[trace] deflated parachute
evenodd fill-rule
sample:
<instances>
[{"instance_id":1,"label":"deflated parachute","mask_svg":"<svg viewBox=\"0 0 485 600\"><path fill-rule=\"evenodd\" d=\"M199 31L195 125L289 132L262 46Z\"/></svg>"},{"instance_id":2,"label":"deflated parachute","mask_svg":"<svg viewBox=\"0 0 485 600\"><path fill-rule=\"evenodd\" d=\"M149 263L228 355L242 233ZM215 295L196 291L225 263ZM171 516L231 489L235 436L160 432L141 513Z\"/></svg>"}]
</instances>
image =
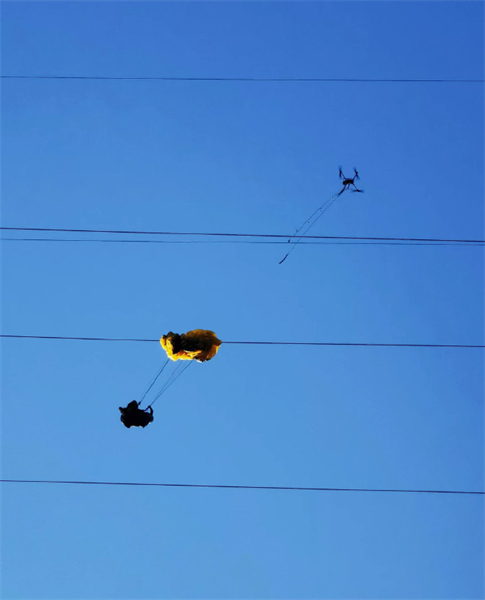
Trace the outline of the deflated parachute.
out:
<instances>
[{"instance_id":1,"label":"deflated parachute","mask_svg":"<svg viewBox=\"0 0 485 600\"><path fill-rule=\"evenodd\" d=\"M197 329L188 332L184 334L178 334L171 332L161 337L160 342L168 357L174 361L181 360L196 360L199 362L204 362L213 358L216 354L222 341L218 339L213 331Z\"/></svg>"}]
</instances>

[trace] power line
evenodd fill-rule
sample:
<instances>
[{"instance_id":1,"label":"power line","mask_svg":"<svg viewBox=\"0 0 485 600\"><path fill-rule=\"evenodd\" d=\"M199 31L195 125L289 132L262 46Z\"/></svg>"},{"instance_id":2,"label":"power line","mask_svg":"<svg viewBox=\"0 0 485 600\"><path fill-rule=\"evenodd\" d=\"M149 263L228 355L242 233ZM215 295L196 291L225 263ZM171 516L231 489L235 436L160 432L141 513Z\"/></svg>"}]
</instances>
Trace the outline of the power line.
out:
<instances>
[{"instance_id":1,"label":"power line","mask_svg":"<svg viewBox=\"0 0 485 600\"><path fill-rule=\"evenodd\" d=\"M221 244L242 245L287 245L288 242L282 241L233 240L174 240L138 239L134 240L128 239L93 239L87 238L83 239L65 238L10 238L0 237L0 242L19 242L72 243L95 243L118 244L148 244L171 245L183 244L184 245L217 245ZM475 243L469 244L461 242L406 242L354 241L315 240L317 241L300 241L299 245L303 246L314 245L348 245L407 246L458 246L471 248L476 247L481 247L482 244Z\"/></svg>"},{"instance_id":2,"label":"power line","mask_svg":"<svg viewBox=\"0 0 485 600\"><path fill-rule=\"evenodd\" d=\"M289 239L300 237L299 236L284 234L253 234L249 233L187 232L153 231L127 230L74 229L66 228L43 228L21 227L7 227L1 226L0 230L17 231L51 232L66 233L76 233L138 235L179 236L191 236L241 238ZM359 241L416 242L449 243L474 244L485 244L485 239L464 239L442 238L419 238L385 237L343 236L333 236L312 235L308 236L300 236L304 240L338 240Z\"/></svg>"},{"instance_id":3,"label":"power line","mask_svg":"<svg viewBox=\"0 0 485 600\"><path fill-rule=\"evenodd\" d=\"M274 341L223 341L224 344L245 345L271 345L294 346L325 346L330 347L334 346L349 347L392 347L415 348L485 348L485 345L459 344L436 344L414 343L377 343L355 342L296 342ZM139 342L158 343L159 339L121 338L89 337L47 336L33 335L0 334L0 338L32 339L55 340L87 341L120 342Z\"/></svg>"},{"instance_id":4,"label":"power line","mask_svg":"<svg viewBox=\"0 0 485 600\"><path fill-rule=\"evenodd\" d=\"M115 338L93 337L79 337L57 336L49 336L27 335L0 334L0 338L8 338L31 339L58 340L87 341L93 341L122 342L147 342L151 343L158 342L160 341L157 339L149 339L127 338Z\"/></svg>"},{"instance_id":5,"label":"power line","mask_svg":"<svg viewBox=\"0 0 485 600\"><path fill-rule=\"evenodd\" d=\"M55 80L128 81L205 82L242 82L297 83L484 83L485 79L463 79L441 78L330 78L310 77L306 78L302 77L184 77L150 76L143 77L139 76L85 76L69 75L65 76L55 75L1 75L0 79L23 80Z\"/></svg>"},{"instance_id":6,"label":"power line","mask_svg":"<svg viewBox=\"0 0 485 600\"><path fill-rule=\"evenodd\" d=\"M29 480L7 479L0 479L0 483L17 483L83 485L122 486L151 487L194 488L253 490L292 491L338 492L361 492L384 493L403 493L426 494L450 494L473 495L485 495L484 491L442 490L402 489L358 488L311 487L287 486L264 486L242 485L200 484L174 483L152 483L130 482L83 481L53 480Z\"/></svg>"}]
</instances>

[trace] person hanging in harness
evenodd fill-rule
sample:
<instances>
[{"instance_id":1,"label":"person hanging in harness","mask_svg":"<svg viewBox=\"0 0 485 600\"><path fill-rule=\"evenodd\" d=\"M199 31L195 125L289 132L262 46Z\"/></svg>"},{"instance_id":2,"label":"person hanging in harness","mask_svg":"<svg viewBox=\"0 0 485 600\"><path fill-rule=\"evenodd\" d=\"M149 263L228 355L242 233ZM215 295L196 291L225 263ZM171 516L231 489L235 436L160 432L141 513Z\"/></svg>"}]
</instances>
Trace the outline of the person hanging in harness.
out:
<instances>
[{"instance_id":1,"label":"person hanging in harness","mask_svg":"<svg viewBox=\"0 0 485 600\"><path fill-rule=\"evenodd\" d=\"M145 427L154 420L153 414L153 410L151 406L144 410L139 408L139 404L135 399L124 408L118 407L121 414L120 420L127 428L134 427Z\"/></svg>"}]
</instances>

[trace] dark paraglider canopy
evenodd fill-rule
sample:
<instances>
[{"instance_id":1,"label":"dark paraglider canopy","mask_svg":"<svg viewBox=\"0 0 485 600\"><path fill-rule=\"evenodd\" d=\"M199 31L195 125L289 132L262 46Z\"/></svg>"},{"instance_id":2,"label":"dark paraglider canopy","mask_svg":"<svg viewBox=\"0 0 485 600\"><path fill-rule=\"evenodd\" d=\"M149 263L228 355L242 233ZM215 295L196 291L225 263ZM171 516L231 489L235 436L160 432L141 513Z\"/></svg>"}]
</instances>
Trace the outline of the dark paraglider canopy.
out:
<instances>
[{"instance_id":1,"label":"dark paraglider canopy","mask_svg":"<svg viewBox=\"0 0 485 600\"><path fill-rule=\"evenodd\" d=\"M154 420L153 414L153 410L151 406L144 410L140 409L136 400L132 400L125 408L119 407L121 414L120 420L127 428L134 427L145 427Z\"/></svg>"}]
</instances>

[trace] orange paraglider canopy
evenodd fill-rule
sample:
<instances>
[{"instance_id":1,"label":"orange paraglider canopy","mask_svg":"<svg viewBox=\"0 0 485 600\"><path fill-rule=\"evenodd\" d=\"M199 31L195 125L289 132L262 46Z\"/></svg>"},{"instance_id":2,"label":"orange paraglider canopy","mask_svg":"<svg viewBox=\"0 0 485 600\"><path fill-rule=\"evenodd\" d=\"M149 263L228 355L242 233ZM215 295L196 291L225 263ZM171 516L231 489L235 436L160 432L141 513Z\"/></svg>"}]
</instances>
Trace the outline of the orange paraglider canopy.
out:
<instances>
[{"instance_id":1,"label":"orange paraglider canopy","mask_svg":"<svg viewBox=\"0 0 485 600\"><path fill-rule=\"evenodd\" d=\"M196 360L199 362L204 362L213 358L216 354L222 341L218 339L213 331L197 329L188 332L184 334L178 334L171 332L161 337L160 342L168 357L173 360Z\"/></svg>"}]
</instances>

